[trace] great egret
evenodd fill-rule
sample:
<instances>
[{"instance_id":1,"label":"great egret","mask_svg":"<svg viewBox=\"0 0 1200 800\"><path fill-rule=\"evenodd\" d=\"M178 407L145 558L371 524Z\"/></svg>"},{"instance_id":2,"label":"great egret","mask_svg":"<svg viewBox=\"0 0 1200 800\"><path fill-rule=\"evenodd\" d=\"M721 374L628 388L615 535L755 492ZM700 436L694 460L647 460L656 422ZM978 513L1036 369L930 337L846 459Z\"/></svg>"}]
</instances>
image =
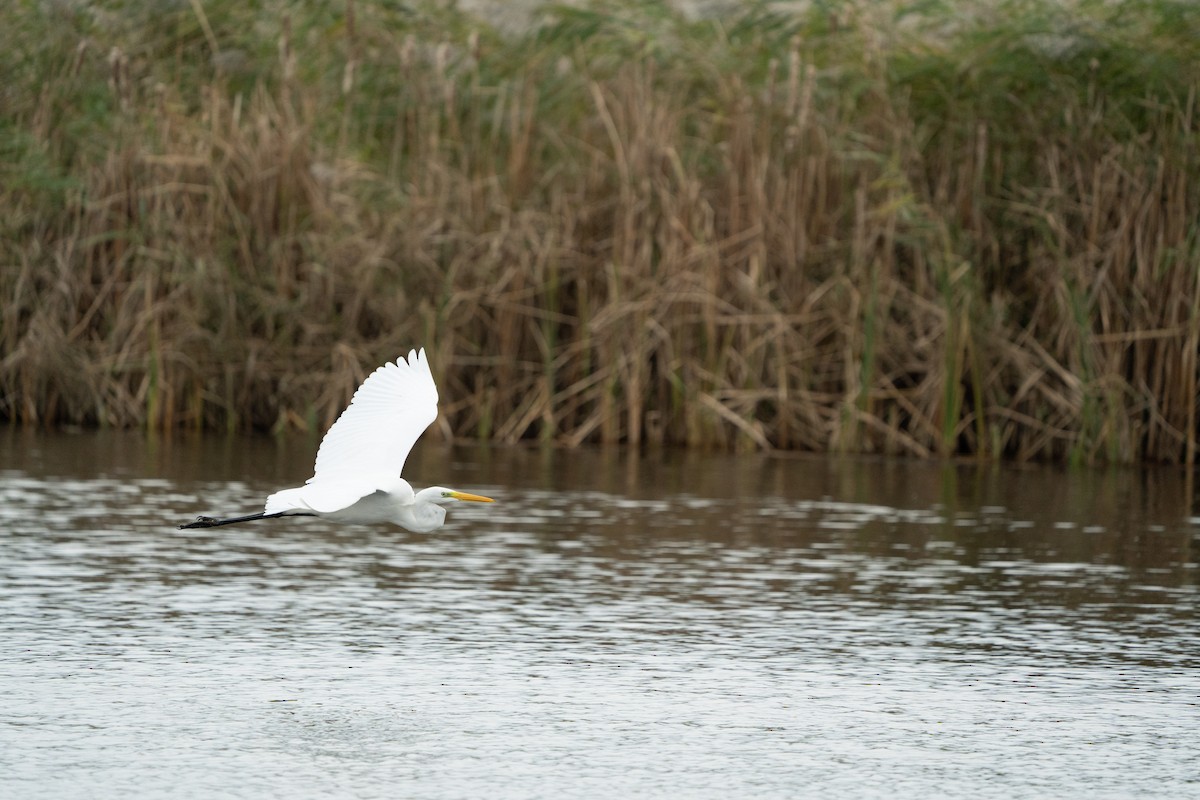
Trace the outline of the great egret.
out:
<instances>
[{"instance_id":1,"label":"great egret","mask_svg":"<svg viewBox=\"0 0 1200 800\"><path fill-rule=\"evenodd\" d=\"M179 528L204 528L282 516L316 516L342 522L361 523L391 522L418 533L430 532L442 526L446 516L445 504L453 501L494 502L491 498L435 486L416 492L400 475L407 456L419 436L436 419L438 394L423 348L375 370L356 391L350 403L324 437L318 449L314 476L303 486L280 491L268 496L263 513L223 519L203 516Z\"/></svg>"}]
</instances>

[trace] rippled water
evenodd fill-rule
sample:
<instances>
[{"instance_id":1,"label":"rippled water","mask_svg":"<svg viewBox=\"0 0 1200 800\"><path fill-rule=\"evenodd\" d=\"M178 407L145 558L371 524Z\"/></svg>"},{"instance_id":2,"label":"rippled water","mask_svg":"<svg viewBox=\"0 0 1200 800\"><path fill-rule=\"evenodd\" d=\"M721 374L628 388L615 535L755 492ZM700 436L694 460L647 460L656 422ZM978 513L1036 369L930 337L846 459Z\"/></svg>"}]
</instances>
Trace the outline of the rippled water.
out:
<instances>
[{"instance_id":1,"label":"rippled water","mask_svg":"<svg viewBox=\"0 0 1200 800\"><path fill-rule=\"evenodd\" d=\"M1200 797L1200 631L1196 624L1199 523L1185 476L1171 471L1075 472L880 461L505 450L451 450L423 444L410 464L416 477L498 498L494 506L457 505L440 534L418 535L387 527L338 527L313 519L277 520L206 530L175 530L198 513L253 512L267 492L308 477L314 442L252 439L152 442L121 434L39 435L0 429L0 796L61 798L98 796L523 798L528 797Z\"/></svg>"}]
</instances>

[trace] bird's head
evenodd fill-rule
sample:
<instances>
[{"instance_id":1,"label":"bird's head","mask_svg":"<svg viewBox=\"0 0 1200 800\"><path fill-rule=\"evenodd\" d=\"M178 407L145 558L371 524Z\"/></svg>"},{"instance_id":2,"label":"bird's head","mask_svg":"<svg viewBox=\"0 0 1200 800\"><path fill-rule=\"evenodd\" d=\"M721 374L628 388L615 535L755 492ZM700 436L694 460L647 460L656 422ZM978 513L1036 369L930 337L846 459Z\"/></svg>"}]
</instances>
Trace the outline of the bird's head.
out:
<instances>
[{"instance_id":1,"label":"bird's head","mask_svg":"<svg viewBox=\"0 0 1200 800\"><path fill-rule=\"evenodd\" d=\"M453 501L462 501L490 503L495 501L491 498L459 491L438 486L425 488L416 494L415 500L418 504L424 502L445 505Z\"/></svg>"}]
</instances>

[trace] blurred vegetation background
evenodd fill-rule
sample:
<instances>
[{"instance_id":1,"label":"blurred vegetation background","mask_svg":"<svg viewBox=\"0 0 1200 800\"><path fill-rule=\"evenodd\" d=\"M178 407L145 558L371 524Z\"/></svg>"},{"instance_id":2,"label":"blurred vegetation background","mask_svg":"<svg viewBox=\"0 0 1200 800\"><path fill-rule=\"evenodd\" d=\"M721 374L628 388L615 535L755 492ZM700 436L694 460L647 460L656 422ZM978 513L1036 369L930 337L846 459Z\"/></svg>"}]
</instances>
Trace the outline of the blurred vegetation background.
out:
<instances>
[{"instance_id":1,"label":"blurred vegetation background","mask_svg":"<svg viewBox=\"0 0 1200 800\"><path fill-rule=\"evenodd\" d=\"M451 9L384 0L246 3L242 0L15 0L0 12L0 418L20 423L215 429L319 429L331 423L366 373L420 343L427 348L442 391L442 433L506 441L617 442L1078 461L1194 462L1200 334L1200 35L1200 5L1182 0L814 3L798 10L746 2L734 13L706 19L647 2L543 8L516 32Z\"/></svg>"}]
</instances>

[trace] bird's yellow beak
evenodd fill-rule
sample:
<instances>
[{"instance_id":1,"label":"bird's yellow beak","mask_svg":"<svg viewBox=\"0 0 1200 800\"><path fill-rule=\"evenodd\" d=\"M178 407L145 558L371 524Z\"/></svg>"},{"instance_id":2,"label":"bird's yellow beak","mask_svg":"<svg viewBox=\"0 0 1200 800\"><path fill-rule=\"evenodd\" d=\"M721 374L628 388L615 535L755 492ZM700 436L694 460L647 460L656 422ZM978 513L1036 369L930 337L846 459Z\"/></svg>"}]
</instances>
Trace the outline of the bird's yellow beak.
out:
<instances>
[{"instance_id":1,"label":"bird's yellow beak","mask_svg":"<svg viewBox=\"0 0 1200 800\"><path fill-rule=\"evenodd\" d=\"M460 501L483 502L492 503L490 502L495 502L492 498L458 491L450 491L445 493L450 497Z\"/></svg>"}]
</instances>

